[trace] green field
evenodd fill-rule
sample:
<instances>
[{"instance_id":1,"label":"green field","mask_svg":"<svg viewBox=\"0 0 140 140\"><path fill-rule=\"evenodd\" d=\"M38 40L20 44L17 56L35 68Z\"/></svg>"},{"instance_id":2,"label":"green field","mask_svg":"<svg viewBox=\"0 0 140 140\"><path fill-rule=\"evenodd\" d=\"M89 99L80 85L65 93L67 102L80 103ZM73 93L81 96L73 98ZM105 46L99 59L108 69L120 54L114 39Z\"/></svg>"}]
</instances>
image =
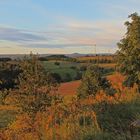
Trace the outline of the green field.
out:
<instances>
[{"instance_id":1,"label":"green field","mask_svg":"<svg viewBox=\"0 0 140 140\"><path fill-rule=\"evenodd\" d=\"M61 82L65 82L77 80L81 79L81 77L84 71L86 71L81 67L88 67L86 66L90 63L79 63L67 61L62 61L53 60L49 61L43 61L43 65L45 66L46 71L49 71L50 73L54 73L59 75L61 78ZM102 65L104 66L100 66L104 68L103 73L105 75L112 74L113 70L114 71L112 67L111 68L109 64L109 66L106 66ZM56 62L59 63L57 66ZM92 64L91 62L90 64Z\"/></svg>"},{"instance_id":2,"label":"green field","mask_svg":"<svg viewBox=\"0 0 140 140\"><path fill-rule=\"evenodd\" d=\"M78 67L82 64L74 62L62 61L44 61L44 64L46 68L50 70L64 68L69 68L73 66ZM55 62L59 62L61 64L59 65L55 65Z\"/></svg>"},{"instance_id":3,"label":"green field","mask_svg":"<svg viewBox=\"0 0 140 140\"><path fill-rule=\"evenodd\" d=\"M59 61L60 64L58 65L55 64L56 61L44 61L43 63L45 67L46 70L52 73L56 73L59 74L63 82L64 81L70 81L75 80L77 76L78 70L79 69L81 64L76 63L72 62L63 61Z\"/></svg>"}]
</instances>

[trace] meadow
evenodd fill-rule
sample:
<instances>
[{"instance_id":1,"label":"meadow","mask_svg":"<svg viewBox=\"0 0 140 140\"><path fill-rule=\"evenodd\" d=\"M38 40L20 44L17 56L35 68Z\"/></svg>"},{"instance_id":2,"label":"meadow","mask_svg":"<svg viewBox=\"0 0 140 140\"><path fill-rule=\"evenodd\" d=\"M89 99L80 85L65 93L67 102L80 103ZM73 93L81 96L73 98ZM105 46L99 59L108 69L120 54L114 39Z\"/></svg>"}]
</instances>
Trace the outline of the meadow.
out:
<instances>
[{"instance_id":1,"label":"meadow","mask_svg":"<svg viewBox=\"0 0 140 140\"><path fill-rule=\"evenodd\" d=\"M44 63L44 68L45 66L46 70L51 72L52 73L56 73L61 76L62 81L72 81L76 79L79 67L80 67L80 64L78 64L74 62L60 61L55 60L53 61L46 61L42 62ZM56 62L60 64L59 65L55 64Z\"/></svg>"}]
</instances>

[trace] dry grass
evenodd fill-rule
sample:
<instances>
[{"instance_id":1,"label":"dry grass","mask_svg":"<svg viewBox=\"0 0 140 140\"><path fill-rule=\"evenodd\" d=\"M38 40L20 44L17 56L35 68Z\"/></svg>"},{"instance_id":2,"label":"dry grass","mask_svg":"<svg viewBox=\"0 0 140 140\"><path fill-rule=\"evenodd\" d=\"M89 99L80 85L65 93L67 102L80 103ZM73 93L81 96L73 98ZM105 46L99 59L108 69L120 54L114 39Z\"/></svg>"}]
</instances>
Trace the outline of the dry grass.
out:
<instances>
[{"instance_id":1,"label":"dry grass","mask_svg":"<svg viewBox=\"0 0 140 140\"><path fill-rule=\"evenodd\" d=\"M74 81L65 83L62 83L59 88L58 91L61 95L75 95L79 86L81 82L79 79L78 81Z\"/></svg>"},{"instance_id":2,"label":"dry grass","mask_svg":"<svg viewBox=\"0 0 140 140\"><path fill-rule=\"evenodd\" d=\"M113 121L112 117L110 114L110 110L112 106L116 111L111 110L114 116L115 114L115 119L121 121L122 123L123 119L122 120L121 116L124 112L119 112L119 108L125 112L126 113L125 118L125 119L130 117L126 115L128 112L129 116L132 110L132 114L133 112L132 107L135 108L135 106L130 104L130 103L135 101L139 96L135 91L135 87L130 90L128 89L125 90L125 95L112 97L108 96L102 91L95 96L97 97L92 97L78 101L76 100L72 101L67 104L63 105L63 104L52 106L46 111L48 112L41 113L39 112L36 117L34 123L30 123L32 122L29 116L24 115L20 116L18 116L16 121L12 123L6 131L4 131L5 137L6 138L12 138L8 140L13 140L16 138L22 140L30 140L34 139L37 140L41 139L48 140L55 140L55 139L59 140L63 139L64 140L73 140L73 139L77 140L82 139L86 140L88 135L92 135L93 139L98 133L102 133L102 129L100 129L102 124L102 118L104 121L104 116L108 118L108 120L112 122L112 124L108 123L107 121L107 125L111 127L113 126L111 125L116 123L116 121ZM90 125L86 125L86 117L90 118ZM124 103L128 104L131 109L126 110L123 110L128 108L125 108ZM99 106L97 112L91 107L95 106L93 107L100 105ZM80 121L82 117L84 120L83 124L79 125L79 119ZM128 122L126 124L130 122L132 120L127 120ZM98 138L101 140L104 140L104 136L102 139ZM118 137L115 136L117 140ZM112 80L116 80L116 78ZM108 103L106 104L103 103Z\"/></svg>"},{"instance_id":3,"label":"dry grass","mask_svg":"<svg viewBox=\"0 0 140 140\"><path fill-rule=\"evenodd\" d=\"M5 110L15 110L13 111L19 110L19 108L15 106L7 105L0 105L0 111Z\"/></svg>"}]
</instances>

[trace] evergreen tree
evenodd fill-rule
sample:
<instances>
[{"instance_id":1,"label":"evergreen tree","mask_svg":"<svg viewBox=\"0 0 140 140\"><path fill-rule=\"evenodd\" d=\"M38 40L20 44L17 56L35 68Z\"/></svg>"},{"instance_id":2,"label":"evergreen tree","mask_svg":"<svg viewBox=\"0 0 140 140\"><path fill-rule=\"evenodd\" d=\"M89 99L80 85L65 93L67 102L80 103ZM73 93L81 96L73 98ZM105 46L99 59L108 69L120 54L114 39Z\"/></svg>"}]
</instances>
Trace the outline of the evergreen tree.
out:
<instances>
[{"instance_id":1,"label":"evergreen tree","mask_svg":"<svg viewBox=\"0 0 140 140\"><path fill-rule=\"evenodd\" d=\"M122 74L126 76L126 78L124 82L125 85L130 87L134 85L135 82L138 86L140 92L140 15L139 17L137 13L133 13L135 14L132 14L128 17L132 20L130 21L125 22L126 28L127 26L127 31L124 38L118 43L119 51L117 52L118 58L118 63L119 68L122 73Z\"/></svg>"},{"instance_id":2,"label":"evergreen tree","mask_svg":"<svg viewBox=\"0 0 140 140\"><path fill-rule=\"evenodd\" d=\"M20 64L22 72L19 76L18 78L19 86L18 85L19 91L19 98L20 98L19 102L23 110L29 114L33 115L37 113L39 111L43 111L47 108L46 107L51 105L52 101L53 100L54 100L56 96L54 94L52 97L52 90L55 90L57 86L56 82L53 79L49 73L45 73L44 67L41 64L38 60L37 56L31 54L29 58L25 57L24 60L20 62Z\"/></svg>"},{"instance_id":3,"label":"evergreen tree","mask_svg":"<svg viewBox=\"0 0 140 140\"><path fill-rule=\"evenodd\" d=\"M90 95L91 95L95 96L97 92L101 91L99 90L103 90L109 95L113 95L115 91L114 90L111 86L110 82L104 77L103 76L102 71L101 73L101 69L100 67L96 65L91 65L93 66L89 66L87 69L87 70L83 76L81 85L80 86L78 90L78 97L80 98L84 98Z\"/></svg>"}]
</instances>

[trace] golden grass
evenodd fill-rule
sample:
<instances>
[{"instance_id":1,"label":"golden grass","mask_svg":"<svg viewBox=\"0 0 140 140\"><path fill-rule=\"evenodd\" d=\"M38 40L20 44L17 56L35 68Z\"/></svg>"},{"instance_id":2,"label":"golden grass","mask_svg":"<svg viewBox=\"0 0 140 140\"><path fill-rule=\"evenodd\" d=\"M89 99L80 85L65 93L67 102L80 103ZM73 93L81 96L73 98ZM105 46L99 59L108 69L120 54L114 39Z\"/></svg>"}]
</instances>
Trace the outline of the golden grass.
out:
<instances>
[{"instance_id":1,"label":"golden grass","mask_svg":"<svg viewBox=\"0 0 140 140\"><path fill-rule=\"evenodd\" d=\"M104 64L99 64L100 67L107 68L115 68L116 67L116 63L102 63Z\"/></svg>"},{"instance_id":2,"label":"golden grass","mask_svg":"<svg viewBox=\"0 0 140 140\"><path fill-rule=\"evenodd\" d=\"M0 105L0 111L5 110L11 110L12 112L12 110L16 111L20 109L21 108L16 107L18 106L6 105Z\"/></svg>"}]
</instances>

